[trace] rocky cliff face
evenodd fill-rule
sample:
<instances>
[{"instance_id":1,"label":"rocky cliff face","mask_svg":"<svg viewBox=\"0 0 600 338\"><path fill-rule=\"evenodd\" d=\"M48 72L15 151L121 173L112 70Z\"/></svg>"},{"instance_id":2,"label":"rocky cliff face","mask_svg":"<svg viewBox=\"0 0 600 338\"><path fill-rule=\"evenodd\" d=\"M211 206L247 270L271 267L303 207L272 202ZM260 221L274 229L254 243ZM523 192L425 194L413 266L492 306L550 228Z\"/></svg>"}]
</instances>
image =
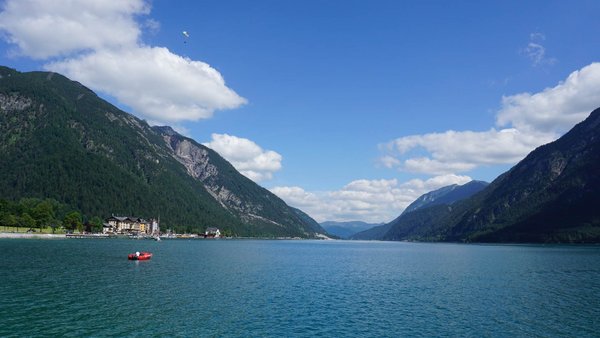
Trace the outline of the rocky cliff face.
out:
<instances>
[{"instance_id":1,"label":"rocky cliff face","mask_svg":"<svg viewBox=\"0 0 600 338\"><path fill-rule=\"evenodd\" d=\"M169 127L153 127L153 129L161 135L165 143L171 151L173 157L186 168L188 175L201 182L208 193L226 209L237 216L244 222L250 224L256 222L285 229L295 225L300 226L303 232L302 236L312 237L318 234L326 234L325 230L307 215L287 206L283 201L267 190L258 186L253 182L236 171L232 165L211 149L179 134Z\"/></svg>"},{"instance_id":2,"label":"rocky cliff face","mask_svg":"<svg viewBox=\"0 0 600 338\"><path fill-rule=\"evenodd\" d=\"M168 127L162 127L155 129L161 131L164 141L172 151L173 157L185 167L189 175L203 183L207 191L224 207L230 210L240 213L255 213L261 209L251 203L243 203L241 199L223 185L219 184L219 168L211 163L210 150L207 148L181 136Z\"/></svg>"},{"instance_id":3,"label":"rocky cliff face","mask_svg":"<svg viewBox=\"0 0 600 338\"><path fill-rule=\"evenodd\" d=\"M32 104L32 100L26 97L22 97L16 94L6 94L0 93L0 111L6 112L11 111L16 112L25 110L29 108Z\"/></svg>"}]
</instances>

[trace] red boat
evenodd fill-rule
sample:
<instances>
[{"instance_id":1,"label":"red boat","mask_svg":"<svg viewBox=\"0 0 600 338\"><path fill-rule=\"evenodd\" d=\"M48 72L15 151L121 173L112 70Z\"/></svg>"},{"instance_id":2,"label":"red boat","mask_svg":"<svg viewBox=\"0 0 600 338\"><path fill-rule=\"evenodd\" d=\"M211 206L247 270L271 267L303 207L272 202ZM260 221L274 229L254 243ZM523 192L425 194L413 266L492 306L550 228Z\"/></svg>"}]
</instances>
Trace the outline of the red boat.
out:
<instances>
[{"instance_id":1,"label":"red boat","mask_svg":"<svg viewBox=\"0 0 600 338\"><path fill-rule=\"evenodd\" d=\"M152 253L146 252L138 252L130 254L128 256L129 261L130 260L148 260L152 257Z\"/></svg>"}]
</instances>

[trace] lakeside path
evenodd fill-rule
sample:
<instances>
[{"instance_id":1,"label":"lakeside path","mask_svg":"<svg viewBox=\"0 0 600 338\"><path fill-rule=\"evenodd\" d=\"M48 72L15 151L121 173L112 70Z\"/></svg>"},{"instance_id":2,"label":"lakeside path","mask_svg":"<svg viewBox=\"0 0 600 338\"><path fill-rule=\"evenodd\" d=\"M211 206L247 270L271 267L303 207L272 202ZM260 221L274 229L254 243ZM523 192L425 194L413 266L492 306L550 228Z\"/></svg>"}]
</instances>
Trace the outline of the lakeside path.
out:
<instances>
[{"instance_id":1,"label":"lakeside path","mask_svg":"<svg viewBox=\"0 0 600 338\"><path fill-rule=\"evenodd\" d=\"M5 238L19 238L40 239L57 239L66 238L66 234L51 234L29 233L18 233L4 232L0 232L0 239Z\"/></svg>"}]
</instances>

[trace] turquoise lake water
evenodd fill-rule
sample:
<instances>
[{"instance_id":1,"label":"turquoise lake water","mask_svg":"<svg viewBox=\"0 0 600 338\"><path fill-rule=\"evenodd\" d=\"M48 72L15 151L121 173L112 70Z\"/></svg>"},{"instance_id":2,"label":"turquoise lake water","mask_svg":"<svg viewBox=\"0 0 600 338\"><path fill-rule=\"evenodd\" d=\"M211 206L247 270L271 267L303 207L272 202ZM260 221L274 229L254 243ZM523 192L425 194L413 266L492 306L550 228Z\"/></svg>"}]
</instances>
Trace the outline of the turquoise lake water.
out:
<instances>
[{"instance_id":1,"label":"turquoise lake water","mask_svg":"<svg viewBox=\"0 0 600 338\"><path fill-rule=\"evenodd\" d=\"M204 240L165 240L158 242L144 240L66 239L50 240L0 239L0 337L61 336L295 337L352 337L451 336L496 337L533 336L548 337L559 336L580 337L600 335L600 246L549 246L428 244L383 242L318 241ZM127 253L150 250L155 256L149 261L127 261Z\"/></svg>"}]
</instances>

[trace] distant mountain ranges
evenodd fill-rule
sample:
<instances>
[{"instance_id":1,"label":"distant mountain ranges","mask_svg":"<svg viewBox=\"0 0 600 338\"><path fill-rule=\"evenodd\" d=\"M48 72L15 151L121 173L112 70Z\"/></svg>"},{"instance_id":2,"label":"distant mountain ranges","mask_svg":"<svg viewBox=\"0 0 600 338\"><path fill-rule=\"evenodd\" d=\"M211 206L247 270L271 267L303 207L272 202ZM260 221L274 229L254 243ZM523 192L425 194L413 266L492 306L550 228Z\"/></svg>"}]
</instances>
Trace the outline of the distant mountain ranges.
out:
<instances>
[{"instance_id":1,"label":"distant mountain ranges","mask_svg":"<svg viewBox=\"0 0 600 338\"><path fill-rule=\"evenodd\" d=\"M489 183L481 181L472 181L462 185L455 184L438 189L427 193L419 197L404 210L401 215L391 222L377 226L355 234L349 238L356 240L378 240L387 239L387 233L393 228L398 227L398 224L408 219L412 221L412 217L407 217L407 214L423 210L427 210L436 206L449 206L456 202L469 197L485 188Z\"/></svg>"},{"instance_id":2,"label":"distant mountain ranges","mask_svg":"<svg viewBox=\"0 0 600 338\"><path fill-rule=\"evenodd\" d=\"M361 232L379 225L379 224L368 223L359 221L341 222L330 221L319 223L328 233L334 236L338 237L342 239L348 239L357 233Z\"/></svg>"},{"instance_id":3,"label":"distant mountain ranges","mask_svg":"<svg viewBox=\"0 0 600 338\"><path fill-rule=\"evenodd\" d=\"M232 165L211 149L177 133L169 127L151 127L146 122L120 110L102 99L89 89L56 73L42 72L21 73L6 67L0 67L0 199L17 200L21 198L51 198L81 212L87 217L107 217L112 214L152 218L160 217L162 230L169 228L182 232L203 232L205 228L215 226L234 236L296 237L314 238L326 233L317 222L301 211L290 207L279 198L239 173Z\"/></svg>"}]
</instances>

